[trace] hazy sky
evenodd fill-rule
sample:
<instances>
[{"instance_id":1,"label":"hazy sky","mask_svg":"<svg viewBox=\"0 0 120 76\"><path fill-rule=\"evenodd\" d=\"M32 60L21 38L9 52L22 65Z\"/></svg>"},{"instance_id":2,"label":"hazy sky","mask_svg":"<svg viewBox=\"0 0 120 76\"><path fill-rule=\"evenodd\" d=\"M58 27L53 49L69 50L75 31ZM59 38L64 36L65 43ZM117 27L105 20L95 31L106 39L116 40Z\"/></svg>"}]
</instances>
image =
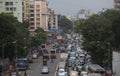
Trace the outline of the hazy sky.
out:
<instances>
[{"instance_id":1,"label":"hazy sky","mask_svg":"<svg viewBox=\"0 0 120 76\"><path fill-rule=\"evenodd\" d=\"M73 15L77 14L77 12L81 9L91 10L95 13L96 13L102 10L102 8L113 8L114 6L114 0L49 0L49 7L53 9L57 14L67 15L70 16L70 15L75 16Z\"/></svg>"}]
</instances>

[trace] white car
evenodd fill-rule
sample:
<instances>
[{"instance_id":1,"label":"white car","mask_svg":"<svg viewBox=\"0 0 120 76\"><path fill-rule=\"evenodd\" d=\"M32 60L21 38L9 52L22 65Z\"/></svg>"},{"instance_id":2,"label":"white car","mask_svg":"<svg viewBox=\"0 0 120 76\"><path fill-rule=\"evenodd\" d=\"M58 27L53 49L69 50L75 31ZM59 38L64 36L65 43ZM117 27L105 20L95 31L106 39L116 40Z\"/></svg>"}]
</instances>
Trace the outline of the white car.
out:
<instances>
[{"instance_id":1,"label":"white car","mask_svg":"<svg viewBox=\"0 0 120 76\"><path fill-rule=\"evenodd\" d=\"M42 71L41 73L44 74L48 74L49 72L49 70L47 66L43 66Z\"/></svg>"},{"instance_id":2,"label":"white car","mask_svg":"<svg viewBox=\"0 0 120 76\"><path fill-rule=\"evenodd\" d=\"M65 72L65 69L61 68L58 70L58 76L67 76L67 72Z\"/></svg>"},{"instance_id":3,"label":"white car","mask_svg":"<svg viewBox=\"0 0 120 76\"><path fill-rule=\"evenodd\" d=\"M36 59L37 58L37 54L34 53L32 56L33 59Z\"/></svg>"},{"instance_id":4,"label":"white car","mask_svg":"<svg viewBox=\"0 0 120 76\"><path fill-rule=\"evenodd\" d=\"M81 76L88 76L88 72L86 71L81 71Z\"/></svg>"}]
</instances>

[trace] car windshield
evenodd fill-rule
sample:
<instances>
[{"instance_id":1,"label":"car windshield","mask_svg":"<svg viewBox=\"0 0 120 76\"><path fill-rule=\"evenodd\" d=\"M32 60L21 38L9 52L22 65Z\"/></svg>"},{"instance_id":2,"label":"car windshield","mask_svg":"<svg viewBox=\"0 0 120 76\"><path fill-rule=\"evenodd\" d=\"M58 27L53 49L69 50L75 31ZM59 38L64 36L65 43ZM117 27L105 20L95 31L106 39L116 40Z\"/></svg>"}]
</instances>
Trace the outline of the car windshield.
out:
<instances>
[{"instance_id":1,"label":"car windshield","mask_svg":"<svg viewBox=\"0 0 120 76\"><path fill-rule=\"evenodd\" d=\"M64 71L64 69L60 69L59 72L59 73L63 73Z\"/></svg>"}]
</instances>

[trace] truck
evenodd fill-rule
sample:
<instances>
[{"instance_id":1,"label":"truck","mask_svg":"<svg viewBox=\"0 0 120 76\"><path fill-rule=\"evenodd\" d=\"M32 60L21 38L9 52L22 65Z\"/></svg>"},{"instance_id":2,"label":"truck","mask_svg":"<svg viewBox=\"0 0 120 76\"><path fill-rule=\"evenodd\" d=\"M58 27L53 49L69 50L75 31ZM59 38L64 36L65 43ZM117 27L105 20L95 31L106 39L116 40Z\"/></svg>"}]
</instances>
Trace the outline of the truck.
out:
<instances>
[{"instance_id":1,"label":"truck","mask_svg":"<svg viewBox=\"0 0 120 76\"><path fill-rule=\"evenodd\" d=\"M100 66L101 65L95 64L90 64L88 67L89 71L93 73L101 73L101 74L105 73L105 69Z\"/></svg>"},{"instance_id":2,"label":"truck","mask_svg":"<svg viewBox=\"0 0 120 76\"><path fill-rule=\"evenodd\" d=\"M51 59L55 59L56 57L56 49L51 49L50 52L50 57Z\"/></svg>"},{"instance_id":3,"label":"truck","mask_svg":"<svg viewBox=\"0 0 120 76\"><path fill-rule=\"evenodd\" d=\"M47 62L49 58L49 54L44 54L43 57L43 65L47 65Z\"/></svg>"},{"instance_id":4,"label":"truck","mask_svg":"<svg viewBox=\"0 0 120 76\"><path fill-rule=\"evenodd\" d=\"M62 61L66 61L68 58L68 54L66 53L61 53L60 56L60 60Z\"/></svg>"}]
</instances>

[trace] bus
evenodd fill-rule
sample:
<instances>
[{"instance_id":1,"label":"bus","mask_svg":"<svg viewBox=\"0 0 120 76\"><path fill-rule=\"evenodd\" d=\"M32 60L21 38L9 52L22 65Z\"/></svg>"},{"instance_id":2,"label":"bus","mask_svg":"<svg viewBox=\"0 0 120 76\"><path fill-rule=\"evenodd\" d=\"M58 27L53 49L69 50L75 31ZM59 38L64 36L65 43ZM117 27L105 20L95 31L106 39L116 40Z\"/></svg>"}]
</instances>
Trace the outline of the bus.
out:
<instances>
[{"instance_id":1,"label":"bus","mask_svg":"<svg viewBox=\"0 0 120 76\"><path fill-rule=\"evenodd\" d=\"M26 70L28 67L28 59L26 58L19 58L18 60L17 58L16 66L18 70Z\"/></svg>"}]
</instances>

